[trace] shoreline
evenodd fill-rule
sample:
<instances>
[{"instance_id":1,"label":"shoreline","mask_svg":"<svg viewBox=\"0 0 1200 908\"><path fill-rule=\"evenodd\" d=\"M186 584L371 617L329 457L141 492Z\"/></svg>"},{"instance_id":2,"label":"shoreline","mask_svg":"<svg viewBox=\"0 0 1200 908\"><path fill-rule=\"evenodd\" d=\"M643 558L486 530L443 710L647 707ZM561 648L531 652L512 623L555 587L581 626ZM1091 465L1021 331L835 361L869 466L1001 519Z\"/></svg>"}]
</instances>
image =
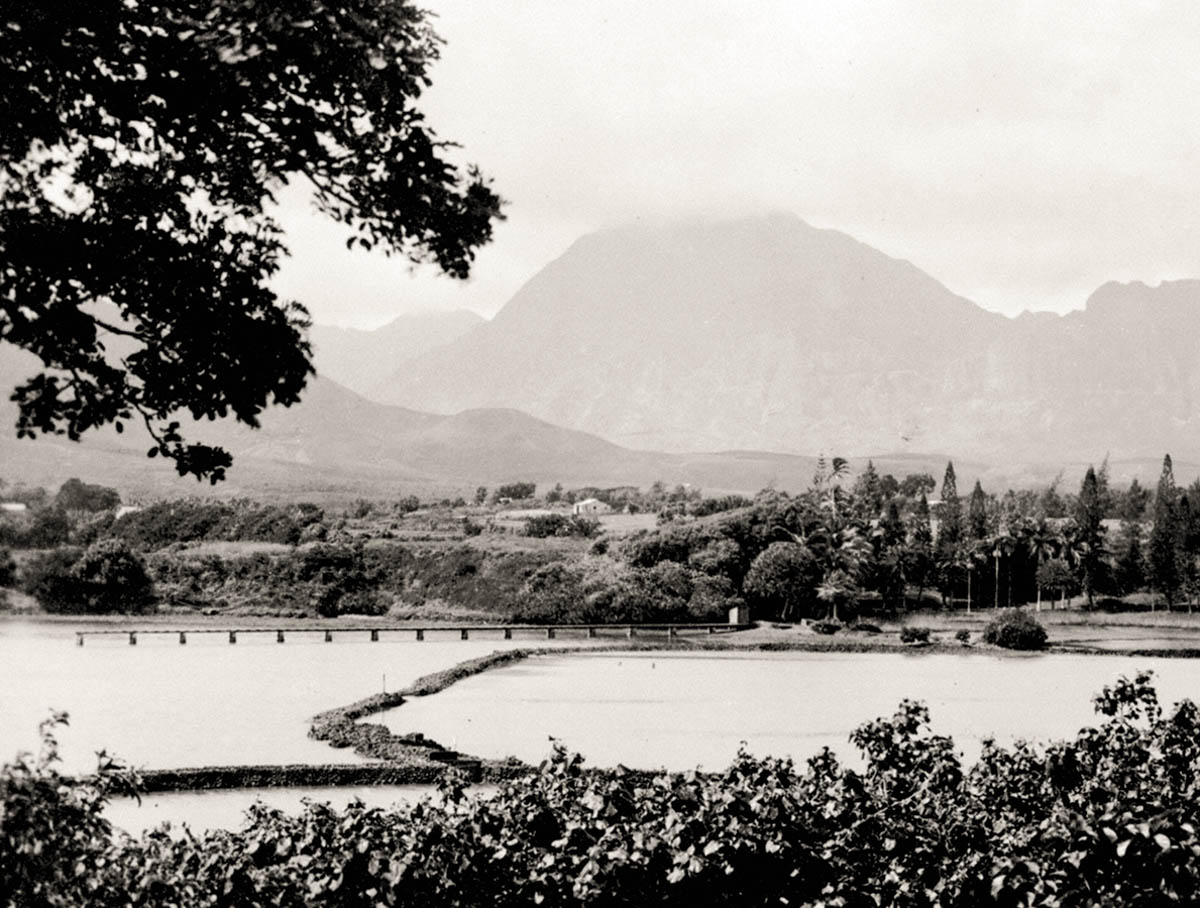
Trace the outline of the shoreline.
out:
<instances>
[{"instance_id":1,"label":"shoreline","mask_svg":"<svg viewBox=\"0 0 1200 908\"><path fill-rule=\"evenodd\" d=\"M499 761L454 752L419 732L396 735L384 724L358 720L404 704L408 698L431 696L464 679L533 657L618 653L694 653L721 652L750 654L755 652L882 653L912 655L996 656L1018 658L1050 654L1175 658L1200 658L1200 648L1110 650L1081 644L1054 644L1039 652L1018 652L985 645L940 641L914 645L886 639L842 639L807 634L786 639L773 628L757 628L773 639L737 639L754 631L694 639L680 638L670 644L646 638L613 643L519 647L474 657L420 677L398 691L374 694L313 715L308 734L336 749L349 748L375 762L356 764L254 765L148 770L141 771L145 792L218 790L240 788L434 784L456 769L473 782L498 782L532 771L537 767L512 758ZM610 773L612 768L594 767L589 772Z\"/></svg>"}]
</instances>

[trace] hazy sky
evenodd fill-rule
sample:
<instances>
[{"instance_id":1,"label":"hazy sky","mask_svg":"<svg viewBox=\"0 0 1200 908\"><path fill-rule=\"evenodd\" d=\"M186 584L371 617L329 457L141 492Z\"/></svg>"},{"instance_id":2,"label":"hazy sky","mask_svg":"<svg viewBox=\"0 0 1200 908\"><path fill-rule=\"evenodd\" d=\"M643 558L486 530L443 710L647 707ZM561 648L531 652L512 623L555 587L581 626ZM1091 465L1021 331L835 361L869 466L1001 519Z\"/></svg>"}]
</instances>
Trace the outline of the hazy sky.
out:
<instances>
[{"instance_id":1,"label":"hazy sky","mask_svg":"<svg viewBox=\"0 0 1200 908\"><path fill-rule=\"evenodd\" d=\"M306 303L318 322L373 328L410 308L463 306L493 315L530 276L588 230L640 217L790 211L816 225L834 227L923 268L954 290L998 312L1078 308L1103 281L1200 276L1200 3L1056 2L817 3L798 0L607 0L428 0L446 44L422 106L440 136L463 143L463 160L480 163L509 203L508 216L466 286L376 255L346 252L340 229L310 212L302 192L285 194L282 215L294 255L276 282L279 290Z\"/></svg>"}]
</instances>

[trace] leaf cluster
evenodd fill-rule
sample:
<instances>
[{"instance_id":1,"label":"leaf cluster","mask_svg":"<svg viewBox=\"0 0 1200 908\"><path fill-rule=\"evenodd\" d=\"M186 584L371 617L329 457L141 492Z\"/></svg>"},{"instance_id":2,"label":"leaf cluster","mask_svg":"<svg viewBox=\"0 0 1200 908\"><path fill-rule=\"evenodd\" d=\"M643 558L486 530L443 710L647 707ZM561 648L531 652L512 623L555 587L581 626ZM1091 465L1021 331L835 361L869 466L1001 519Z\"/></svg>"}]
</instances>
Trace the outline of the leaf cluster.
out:
<instances>
[{"instance_id":1,"label":"leaf cluster","mask_svg":"<svg viewBox=\"0 0 1200 908\"><path fill-rule=\"evenodd\" d=\"M0 339L37 355L45 370L17 387L18 436L61 433L74 440L99 426L142 422L155 442L148 454L171 458L180 474L219 481L232 460L224 449L184 441L180 413L201 421L229 416L254 427L267 404L295 404L311 370L305 309L277 298L268 284L286 250L270 205L278 188L296 178L311 186L317 208L346 227L350 245L431 261L453 277L466 277L476 248L489 239L501 202L474 168L457 168L416 105L440 46L424 11L406 0L329 4L321 0L265 5L247 0L110 0L63 4L11 0L0 13L0 313Z\"/></svg>"}]
</instances>

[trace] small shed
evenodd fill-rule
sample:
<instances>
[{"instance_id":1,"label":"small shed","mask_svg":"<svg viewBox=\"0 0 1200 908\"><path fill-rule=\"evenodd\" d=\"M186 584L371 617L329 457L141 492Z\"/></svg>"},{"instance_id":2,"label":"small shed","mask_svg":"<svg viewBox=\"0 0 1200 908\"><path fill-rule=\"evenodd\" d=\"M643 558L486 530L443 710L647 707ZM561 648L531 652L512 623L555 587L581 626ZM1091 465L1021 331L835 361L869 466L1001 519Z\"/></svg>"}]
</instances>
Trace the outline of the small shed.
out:
<instances>
[{"instance_id":1,"label":"small shed","mask_svg":"<svg viewBox=\"0 0 1200 908\"><path fill-rule=\"evenodd\" d=\"M607 504L595 498L590 498L577 502L573 506L572 511L574 515L587 516L593 516L609 513L611 509Z\"/></svg>"}]
</instances>

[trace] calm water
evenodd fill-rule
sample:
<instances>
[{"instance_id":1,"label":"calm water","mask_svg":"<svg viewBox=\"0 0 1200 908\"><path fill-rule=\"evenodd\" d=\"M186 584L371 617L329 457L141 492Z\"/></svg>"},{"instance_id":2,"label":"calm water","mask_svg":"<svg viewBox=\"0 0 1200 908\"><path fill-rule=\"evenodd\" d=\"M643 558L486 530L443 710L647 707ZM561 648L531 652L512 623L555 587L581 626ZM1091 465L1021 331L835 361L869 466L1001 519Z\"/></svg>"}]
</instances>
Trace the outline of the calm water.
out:
<instances>
[{"instance_id":1,"label":"calm water","mask_svg":"<svg viewBox=\"0 0 1200 908\"><path fill-rule=\"evenodd\" d=\"M69 711L70 726L60 732L64 771L85 772L95 768L94 750L105 749L135 766L150 768L240 764L355 762L358 758L349 750L336 750L307 737L309 718L317 712L357 700L384 688L397 689L425 674L523 641L436 639L414 642L409 635L392 641L386 632L373 644L365 633L335 637L334 643L323 643L320 634L288 634L286 644L276 644L273 633L240 634L235 646L218 634L190 635L186 647L167 635L141 635L137 646L129 646L125 636L89 638L83 647L75 646L75 626L0 622L0 761L37 747L37 725L52 709Z\"/></svg>"},{"instance_id":2,"label":"calm water","mask_svg":"<svg viewBox=\"0 0 1200 908\"><path fill-rule=\"evenodd\" d=\"M513 755L534 763L549 754L551 736L583 754L592 765L625 765L638 768L719 769L729 764L743 740L754 753L805 758L827 745L845 758L857 758L847 736L859 724L893 712L902 697L924 700L930 707L934 732L951 735L968 761L976 758L982 738L991 735L1006 743L1020 737L1040 742L1066 737L1095 720L1090 698L1104 686L1143 667L1155 670L1161 702L1169 704L1185 697L1200 701L1200 661L1057 655L996 657L981 655L828 654L792 653L696 655L659 654L544 656L468 679L431 698L413 700L386 713L385 722L396 732L420 730L462 751L489 757Z\"/></svg>"},{"instance_id":3,"label":"calm water","mask_svg":"<svg viewBox=\"0 0 1200 908\"><path fill-rule=\"evenodd\" d=\"M1093 720L1089 699L1101 686L1143 667L1156 670L1163 702L1200 697L1200 661L1114 657L776 653L696 655L654 654L544 656L468 679L433 697L415 699L385 715L386 722L398 732L419 730L458 750L493 758L513 754L534 763L549 753L551 735L585 754L592 764L655 768L724 767L744 740L754 752L806 757L825 745L852 757L846 736L859 723L890 713L904 695L929 702L936 731L954 736L968 759L975 757L981 737L1049 739L1065 736ZM237 764L349 762L357 758L306 737L311 715L380 690L400 687L422 675L522 641L389 638L371 644L364 633L325 643L316 634L292 635L280 646L271 634L243 634L233 647L220 635L194 635L184 647L171 637L142 636L135 647L121 637L89 639L84 647L74 646L74 626L0 621L0 761L37 746L36 725L52 708L71 712L71 726L60 733L65 771L84 772L95 768L94 751L104 748L136 766L152 768ZM110 817L133 831L168 820L205 828L236 826L254 798L290 810L304 797L343 804L356 795L379 807L413 798L427 788L390 786L355 789L252 790L151 795L140 809L128 801L112 805Z\"/></svg>"}]
</instances>

